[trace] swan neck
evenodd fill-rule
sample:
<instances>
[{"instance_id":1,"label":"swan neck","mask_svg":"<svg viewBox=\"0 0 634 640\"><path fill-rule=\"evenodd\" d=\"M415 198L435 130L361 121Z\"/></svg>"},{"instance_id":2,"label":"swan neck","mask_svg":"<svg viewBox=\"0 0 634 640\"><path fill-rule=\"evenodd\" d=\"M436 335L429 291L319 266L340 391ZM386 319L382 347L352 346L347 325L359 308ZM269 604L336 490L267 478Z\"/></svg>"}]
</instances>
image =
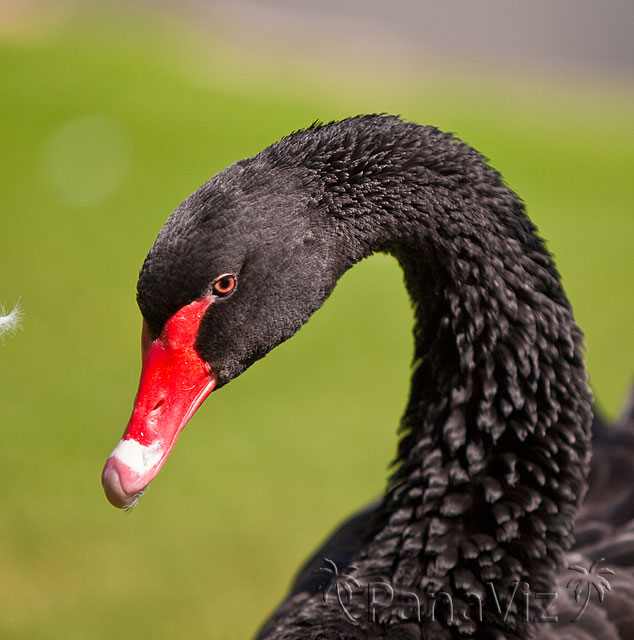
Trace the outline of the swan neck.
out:
<instances>
[{"instance_id":1,"label":"swan neck","mask_svg":"<svg viewBox=\"0 0 634 640\"><path fill-rule=\"evenodd\" d=\"M548 590L570 544L575 515L585 493L589 459L590 400L582 355L582 338L549 253L526 215L520 200L474 150L435 130L423 132L416 148L396 148L381 160L390 170L365 169L365 174L350 184L351 167L339 167L329 179L324 200L339 238L343 236L349 265L376 251L393 253L402 265L414 309L414 361L410 397L402 422L396 469L377 521L375 536L358 563L359 574L390 575L395 587L450 592L458 601L476 592L484 596L488 582L497 583L504 592L515 582L527 582L533 590ZM491 618L478 629L498 629L509 638L518 637L529 624L518 607L512 605L504 622Z\"/></svg>"}]
</instances>

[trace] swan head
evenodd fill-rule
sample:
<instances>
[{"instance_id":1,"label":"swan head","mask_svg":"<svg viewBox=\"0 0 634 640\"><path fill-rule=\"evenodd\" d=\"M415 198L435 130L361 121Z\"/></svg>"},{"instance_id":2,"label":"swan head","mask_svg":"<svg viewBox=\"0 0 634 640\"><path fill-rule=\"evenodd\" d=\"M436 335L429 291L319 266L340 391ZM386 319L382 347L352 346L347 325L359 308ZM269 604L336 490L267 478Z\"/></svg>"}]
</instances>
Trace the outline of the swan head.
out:
<instances>
[{"instance_id":1,"label":"swan head","mask_svg":"<svg viewBox=\"0 0 634 640\"><path fill-rule=\"evenodd\" d=\"M321 304L333 289L340 271L319 204L312 198L304 176L272 166L256 158L235 164L211 179L176 208L162 228L143 265L138 282L138 302L143 318L142 345L143 367L131 418L122 438L107 461L102 474L102 483L108 500L118 508L132 508L166 460L181 430L210 392L226 384L284 340L292 336Z\"/></svg>"}]
</instances>

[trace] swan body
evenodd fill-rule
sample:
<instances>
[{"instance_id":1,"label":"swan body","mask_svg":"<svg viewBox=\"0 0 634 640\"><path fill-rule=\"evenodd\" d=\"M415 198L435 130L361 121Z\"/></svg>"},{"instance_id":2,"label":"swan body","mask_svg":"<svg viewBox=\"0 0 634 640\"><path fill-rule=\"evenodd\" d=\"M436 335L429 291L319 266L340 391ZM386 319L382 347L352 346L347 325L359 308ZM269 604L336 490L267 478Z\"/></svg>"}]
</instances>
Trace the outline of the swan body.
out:
<instances>
[{"instance_id":1,"label":"swan body","mask_svg":"<svg viewBox=\"0 0 634 640\"><path fill-rule=\"evenodd\" d=\"M389 252L400 261L414 309L414 359L410 397L403 416L396 464L384 496L339 529L323 547L324 567L316 556L299 577L290 595L257 635L261 640L384 638L634 638L634 535L631 481L634 429L597 430L598 466L590 467L592 413L582 352L582 338L552 259L516 195L476 151L450 134L387 116L363 116L301 130L215 176L188 198L170 216L145 260L138 282L138 301L144 320L142 376L133 414L123 438L107 462L102 477L108 499L117 506L129 509L161 467L185 423L210 392L227 383L299 329L330 294L342 273L374 252ZM589 478L597 483L582 509ZM611 464L625 475L615 479ZM618 498L609 491L616 480Z\"/></svg>"}]
</instances>

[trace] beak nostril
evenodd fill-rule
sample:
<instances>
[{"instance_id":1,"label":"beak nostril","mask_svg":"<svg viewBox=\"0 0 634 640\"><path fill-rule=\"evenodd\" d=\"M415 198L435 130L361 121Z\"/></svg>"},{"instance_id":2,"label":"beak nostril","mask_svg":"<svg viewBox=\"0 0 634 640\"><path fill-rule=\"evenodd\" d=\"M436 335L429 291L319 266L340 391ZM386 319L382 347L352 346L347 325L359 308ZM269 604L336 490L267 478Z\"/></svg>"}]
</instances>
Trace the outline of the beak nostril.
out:
<instances>
[{"instance_id":1,"label":"beak nostril","mask_svg":"<svg viewBox=\"0 0 634 640\"><path fill-rule=\"evenodd\" d=\"M155 404L153 408L152 409L153 412L157 410L164 404L165 400L165 398L160 398Z\"/></svg>"}]
</instances>

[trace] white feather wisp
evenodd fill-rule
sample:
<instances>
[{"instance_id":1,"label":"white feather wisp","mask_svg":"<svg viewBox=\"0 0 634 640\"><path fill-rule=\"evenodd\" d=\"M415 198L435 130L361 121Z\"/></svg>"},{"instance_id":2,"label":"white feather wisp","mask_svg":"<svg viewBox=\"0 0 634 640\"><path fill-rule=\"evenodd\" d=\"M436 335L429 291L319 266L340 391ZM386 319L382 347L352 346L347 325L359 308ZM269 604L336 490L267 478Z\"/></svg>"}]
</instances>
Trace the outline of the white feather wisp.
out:
<instances>
[{"instance_id":1,"label":"white feather wisp","mask_svg":"<svg viewBox=\"0 0 634 640\"><path fill-rule=\"evenodd\" d=\"M3 338L14 333L19 329L23 314L19 304L16 304L12 310L8 313L6 313L4 307L0 307L0 338Z\"/></svg>"}]
</instances>

